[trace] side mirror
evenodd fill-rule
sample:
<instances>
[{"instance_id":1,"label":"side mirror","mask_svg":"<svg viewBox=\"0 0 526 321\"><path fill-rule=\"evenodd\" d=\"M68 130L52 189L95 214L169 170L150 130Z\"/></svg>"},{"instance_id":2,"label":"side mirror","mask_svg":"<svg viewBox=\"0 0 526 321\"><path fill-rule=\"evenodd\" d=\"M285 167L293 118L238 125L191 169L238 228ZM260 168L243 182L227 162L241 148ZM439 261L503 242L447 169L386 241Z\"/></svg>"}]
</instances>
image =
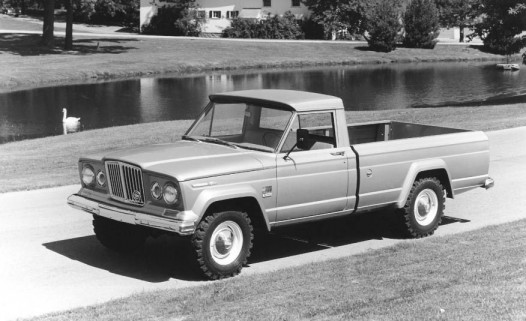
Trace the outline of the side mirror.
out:
<instances>
[{"instance_id":1,"label":"side mirror","mask_svg":"<svg viewBox=\"0 0 526 321\"><path fill-rule=\"evenodd\" d=\"M306 129L297 129L297 137L296 145L299 149L304 150L308 150L313 146L314 142L310 136L309 131Z\"/></svg>"}]
</instances>

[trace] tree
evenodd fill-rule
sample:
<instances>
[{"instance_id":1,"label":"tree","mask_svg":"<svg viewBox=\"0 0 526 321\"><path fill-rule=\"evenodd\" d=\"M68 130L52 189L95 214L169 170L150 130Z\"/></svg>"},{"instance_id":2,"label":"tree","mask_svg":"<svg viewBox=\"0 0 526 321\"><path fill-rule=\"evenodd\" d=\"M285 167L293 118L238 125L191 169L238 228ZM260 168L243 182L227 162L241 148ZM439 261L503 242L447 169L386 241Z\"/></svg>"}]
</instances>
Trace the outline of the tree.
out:
<instances>
[{"instance_id":1,"label":"tree","mask_svg":"<svg viewBox=\"0 0 526 321\"><path fill-rule=\"evenodd\" d=\"M156 15L152 17L150 23L142 27L142 33L149 34L176 36L199 36L201 32L201 27L202 19L196 17L197 13L195 4L195 0L181 0L172 4L159 7Z\"/></svg>"},{"instance_id":2,"label":"tree","mask_svg":"<svg viewBox=\"0 0 526 321\"><path fill-rule=\"evenodd\" d=\"M365 31L366 17L365 18L366 13L372 6L375 1L365 0L303 0L303 3L308 7L311 12L311 19L316 22L322 25L326 35L330 36L334 39L337 32L346 30L352 34L361 34Z\"/></svg>"},{"instance_id":3,"label":"tree","mask_svg":"<svg viewBox=\"0 0 526 321\"><path fill-rule=\"evenodd\" d=\"M54 20L55 0L45 0L44 3L43 31L41 41L41 45L48 47L52 47L54 44Z\"/></svg>"},{"instance_id":4,"label":"tree","mask_svg":"<svg viewBox=\"0 0 526 321\"><path fill-rule=\"evenodd\" d=\"M404 45L408 47L419 48L425 48L432 49L436 44L436 39L439 33L439 27L438 10L433 0L413 0L407 8L404 17L404 24L405 30Z\"/></svg>"},{"instance_id":5,"label":"tree","mask_svg":"<svg viewBox=\"0 0 526 321\"><path fill-rule=\"evenodd\" d=\"M502 54L509 56L518 52L526 46L526 37L521 35L522 31L526 29L526 0L480 0L481 2L478 8L482 18L474 26L474 33L480 37L483 41L485 49L493 53Z\"/></svg>"},{"instance_id":6,"label":"tree","mask_svg":"<svg viewBox=\"0 0 526 321\"><path fill-rule=\"evenodd\" d=\"M475 9L475 5L479 0L435 0L439 13L439 21L441 26L449 28L454 27L459 27L460 31L460 37L459 42L464 42L465 35L464 34L464 29L473 25L475 19L477 15L477 11Z\"/></svg>"},{"instance_id":7,"label":"tree","mask_svg":"<svg viewBox=\"0 0 526 321\"><path fill-rule=\"evenodd\" d=\"M73 48L73 13L72 0L64 0L67 13L66 14L66 30L65 39L64 50L72 50Z\"/></svg>"},{"instance_id":8,"label":"tree","mask_svg":"<svg viewBox=\"0 0 526 321\"><path fill-rule=\"evenodd\" d=\"M364 35L368 43L370 48L376 51L389 52L395 49L396 45L402 26L400 19L400 8L395 5L391 2L385 1L381 1L375 6L367 16L367 29L368 35Z\"/></svg>"}]
</instances>

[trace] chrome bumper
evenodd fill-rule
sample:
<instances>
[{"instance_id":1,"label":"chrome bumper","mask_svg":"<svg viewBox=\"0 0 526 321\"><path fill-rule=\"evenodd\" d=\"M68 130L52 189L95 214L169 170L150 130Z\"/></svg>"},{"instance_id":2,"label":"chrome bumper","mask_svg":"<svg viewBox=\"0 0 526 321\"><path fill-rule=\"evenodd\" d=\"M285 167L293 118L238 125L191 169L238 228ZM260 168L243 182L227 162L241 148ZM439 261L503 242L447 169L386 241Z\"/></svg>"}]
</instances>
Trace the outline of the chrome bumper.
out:
<instances>
[{"instance_id":1,"label":"chrome bumper","mask_svg":"<svg viewBox=\"0 0 526 321\"><path fill-rule=\"evenodd\" d=\"M193 234L195 230L195 226L194 222L176 220L159 217L154 216L135 211L127 210L112 206L95 202L79 195L75 194L68 197L67 202L71 207L96 215L102 216L111 219L118 221L135 225L140 225L148 227L156 228L177 233L181 235L189 235Z\"/></svg>"},{"instance_id":2,"label":"chrome bumper","mask_svg":"<svg viewBox=\"0 0 526 321\"><path fill-rule=\"evenodd\" d=\"M491 178L487 178L485 181L483 188L488 189L494 187L494 180Z\"/></svg>"}]
</instances>

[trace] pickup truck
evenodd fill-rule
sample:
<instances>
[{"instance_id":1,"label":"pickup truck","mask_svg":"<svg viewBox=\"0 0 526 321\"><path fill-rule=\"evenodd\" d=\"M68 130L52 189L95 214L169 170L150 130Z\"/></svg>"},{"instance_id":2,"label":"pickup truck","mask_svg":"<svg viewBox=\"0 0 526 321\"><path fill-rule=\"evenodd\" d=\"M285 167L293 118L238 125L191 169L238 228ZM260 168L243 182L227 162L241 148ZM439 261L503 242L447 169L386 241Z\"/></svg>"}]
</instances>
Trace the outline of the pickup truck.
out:
<instances>
[{"instance_id":1,"label":"pickup truck","mask_svg":"<svg viewBox=\"0 0 526 321\"><path fill-rule=\"evenodd\" d=\"M194 250L196 261L205 276L211 279L230 277L239 273L250 255L255 229L270 231L276 227L361 213L388 207L400 216L409 236L417 238L431 235L438 227L444 214L445 200L479 187L490 188L495 182L488 176L489 162L488 138L483 132L391 121L347 125L343 102L337 97L315 93L286 90L248 90L210 95L209 103L181 140L175 142L114 151L106 154L81 157L78 166L82 186L79 192L68 198L68 205L93 215L94 234L106 248L118 251L132 251L141 246L149 236L156 236L166 233L186 237Z\"/></svg>"}]
</instances>

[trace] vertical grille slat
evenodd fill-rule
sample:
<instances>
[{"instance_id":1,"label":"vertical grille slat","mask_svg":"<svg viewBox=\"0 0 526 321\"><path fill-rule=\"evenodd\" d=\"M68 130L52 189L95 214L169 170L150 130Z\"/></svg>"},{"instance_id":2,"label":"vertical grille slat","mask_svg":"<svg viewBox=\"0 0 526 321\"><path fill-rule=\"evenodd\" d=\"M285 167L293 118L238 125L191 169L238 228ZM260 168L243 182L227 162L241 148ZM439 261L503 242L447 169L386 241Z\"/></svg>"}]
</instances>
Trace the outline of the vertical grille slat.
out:
<instances>
[{"instance_id":1,"label":"vertical grille slat","mask_svg":"<svg viewBox=\"0 0 526 321\"><path fill-rule=\"evenodd\" d=\"M115 161L108 161L106 164L106 169L108 174L110 191L110 195L115 199L129 203L139 205L144 205L145 200L142 176L142 170L138 167L124 163Z\"/></svg>"}]
</instances>

